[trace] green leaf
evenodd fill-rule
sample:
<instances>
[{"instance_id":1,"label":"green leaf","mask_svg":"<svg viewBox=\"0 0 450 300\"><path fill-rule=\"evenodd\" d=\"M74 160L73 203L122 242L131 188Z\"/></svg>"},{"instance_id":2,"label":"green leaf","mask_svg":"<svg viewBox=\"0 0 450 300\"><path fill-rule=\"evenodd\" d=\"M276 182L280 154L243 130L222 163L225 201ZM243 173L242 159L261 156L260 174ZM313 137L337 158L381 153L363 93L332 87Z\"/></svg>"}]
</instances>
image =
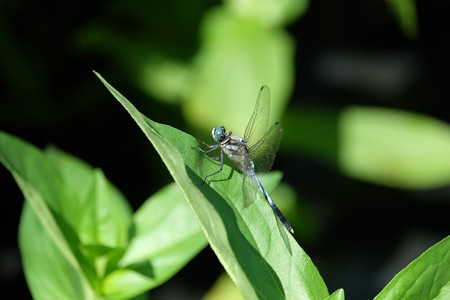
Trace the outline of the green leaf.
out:
<instances>
[{"instance_id":1,"label":"green leaf","mask_svg":"<svg viewBox=\"0 0 450 300\"><path fill-rule=\"evenodd\" d=\"M339 111L310 106L290 109L283 120L285 131L283 150L298 155L299 152L337 167L345 174L358 179L391 187L413 189L429 189L447 186L450 180L450 125L437 119L421 114L387 108L351 106Z\"/></svg>"},{"instance_id":2,"label":"green leaf","mask_svg":"<svg viewBox=\"0 0 450 300\"><path fill-rule=\"evenodd\" d=\"M231 9L233 12L241 18L247 18L256 20L266 26L279 26L290 22L296 19L306 11L309 1L307 0L279 0L275 1L269 0L226 0L224 2L227 8Z\"/></svg>"},{"instance_id":3,"label":"green leaf","mask_svg":"<svg viewBox=\"0 0 450 300\"><path fill-rule=\"evenodd\" d=\"M92 299L105 296L109 299L130 299L164 282L178 271L206 245L206 240L183 196L175 183L163 189L145 202L132 219L130 209L120 192L106 180L102 172L55 148L49 148L45 153L13 136L0 132L0 160L12 173L27 199L24 208L19 230L19 240L25 272L30 289L35 299Z\"/></svg>"},{"instance_id":4,"label":"green leaf","mask_svg":"<svg viewBox=\"0 0 450 300\"><path fill-rule=\"evenodd\" d=\"M126 232L120 229L130 230L129 221L127 227L116 226L124 222L130 214L130 209L126 206L122 207L123 199L116 189L107 183L100 170L94 170L83 162L55 148L49 148L46 153L56 163L64 177L83 197L79 206L84 208L86 217L80 218L81 234L84 244L93 245L124 247L123 242L130 243L125 252L103 280L101 289L102 293L110 299L128 299L157 286L165 282L176 273L200 251L206 246L206 240L182 194L177 185L172 184L162 189L144 202L133 217L133 233L129 241L124 239ZM95 212L100 211L103 206L110 207L102 222L94 222L102 219L97 217ZM90 250L98 250L98 247L89 247ZM112 245L112 241L117 241L121 243ZM102 237L107 240L102 242Z\"/></svg>"},{"instance_id":5,"label":"green leaf","mask_svg":"<svg viewBox=\"0 0 450 300\"><path fill-rule=\"evenodd\" d=\"M376 108L352 107L345 110L341 115L339 124L340 134L339 163L344 172L354 177L395 187L419 189L434 188L448 184L450 180L450 126L444 122L422 115L384 108Z\"/></svg>"},{"instance_id":6,"label":"green leaf","mask_svg":"<svg viewBox=\"0 0 450 300\"><path fill-rule=\"evenodd\" d=\"M242 198L242 176L227 166L208 184L202 184L204 174L199 166L204 157L190 148L198 144L195 138L172 127L154 122L144 116L127 100L97 73L99 78L129 113L156 149L187 200L211 246L228 273L245 298L274 299L322 299L328 296L328 291L320 275L310 259L293 238L280 223L267 203L261 202L244 209Z\"/></svg>"},{"instance_id":7,"label":"green leaf","mask_svg":"<svg viewBox=\"0 0 450 300\"><path fill-rule=\"evenodd\" d=\"M54 167L58 169L60 175L63 179L66 185L70 186L73 191L81 195L87 193L88 186L91 184L93 173L93 168L84 162L77 158L68 154L54 146L50 146L45 148L45 153L52 163Z\"/></svg>"},{"instance_id":8,"label":"green leaf","mask_svg":"<svg viewBox=\"0 0 450 300\"><path fill-rule=\"evenodd\" d=\"M439 293L435 298L434 296L433 300L443 300L450 299L450 282L445 285L445 286L441 288Z\"/></svg>"},{"instance_id":9,"label":"green leaf","mask_svg":"<svg viewBox=\"0 0 450 300\"><path fill-rule=\"evenodd\" d=\"M262 85L266 84L270 87L272 95L271 108L271 123L278 121L289 99L294 80L294 42L290 36L281 30L268 29L257 22L240 18L225 9L216 9L208 13L204 20L202 27L202 46L196 56L192 66L192 78L189 89L186 93L183 108L187 120L199 128L210 128L223 124L227 128L234 128L233 133L243 133L235 130L244 130L243 126L249 119L253 110L258 92Z\"/></svg>"},{"instance_id":10,"label":"green leaf","mask_svg":"<svg viewBox=\"0 0 450 300\"><path fill-rule=\"evenodd\" d=\"M4 132L0 132L0 160L12 174L25 196L27 203L24 207L23 215L21 219L19 231L19 242L23 260L25 273L29 287L35 299L46 299L50 298L61 299L91 299L94 293L91 284L94 274L94 270L83 259L77 244L77 238L68 225L65 216L64 204L67 203L68 195L63 180L58 171L44 154L34 147Z\"/></svg>"},{"instance_id":11,"label":"green leaf","mask_svg":"<svg viewBox=\"0 0 450 300\"><path fill-rule=\"evenodd\" d=\"M341 300L345 299L345 297L344 290L342 289L338 289L340 290L337 290L332 294L328 297L327 296L326 300Z\"/></svg>"},{"instance_id":12,"label":"green leaf","mask_svg":"<svg viewBox=\"0 0 450 300\"><path fill-rule=\"evenodd\" d=\"M95 299L94 293L78 264L73 262L74 259L68 259L62 250L54 241L48 233L47 228L43 226L38 218L33 212L30 205L25 203L23 210L19 228L19 242L21 253L23 266L27 282L34 299ZM29 201L35 201L32 197L39 197L37 194L31 195L22 188Z\"/></svg>"},{"instance_id":13,"label":"green leaf","mask_svg":"<svg viewBox=\"0 0 450 300\"><path fill-rule=\"evenodd\" d=\"M450 245L450 236L449 236L433 246L425 252L399 273L392 280L375 298L379 300L384 299L448 299L450 280L450 257L449 253Z\"/></svg>"},{"instance_id":14,"label":"green leaf","mask_svg":"<svg viewBox=\"0 0 450 300\"><path fill-rule=\"evenodd\" d=\"M83 245L100 245L113 248L127 246L129 238L128 234L132 219L132 211L127 201L124 197L105 177L101 170L94 169L83 162L55 148L48 148L47 154L59 171L65 183L70 195L76 195L76 201L67 201L65 206L67 219L78 234Z\"/></svg>"},{"instance_id":15,"label":"green leaf","mask_svg":"<svg viewBox=\"0 0 450 300\"><path fill-rule=\"evenodd\" d=\"M164 282L171 277L196 255L201 250L206 246L207 242L179 187L175 184L171 184L156 193L146 201L136 213L134 217L134 236L128 249L118 263L118 268L109 274L105 279L102 290L109 299L127 299L131 296L155 287Z\"/></svg>"}]
</instances>

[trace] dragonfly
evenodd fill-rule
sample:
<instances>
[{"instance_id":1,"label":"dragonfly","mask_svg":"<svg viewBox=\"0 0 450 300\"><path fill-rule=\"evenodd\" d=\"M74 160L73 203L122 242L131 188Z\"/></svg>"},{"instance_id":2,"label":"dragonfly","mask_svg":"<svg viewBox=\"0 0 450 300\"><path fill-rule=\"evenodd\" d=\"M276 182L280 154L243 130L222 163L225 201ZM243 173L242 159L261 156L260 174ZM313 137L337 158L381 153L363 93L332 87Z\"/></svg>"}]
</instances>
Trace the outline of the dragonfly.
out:
<instances>
[{"instance_id":1,"label":"dragonfly","mask_svg":"<svg viewBox=\"0 0 450 300\"><path fill-rule=\"evenodd\" d=\"M194 147L192 148L209 156L215 150L220 149L220 155L214 159L220 162L219 169L203 178L205 183L207 178L217 174L222 171L224 162L224 153L236 165L243 175L243 186L244 206L247 207L258 197L257 193L260 192L268 202L276 216L288 231L293 234L294 230L265 189L256 174L260 172L268 172L271 168L282 137L283 131L281 124L278 121L267 130L270 111L270 92L268 86L263 85L259 91L254 110L245 130L243 138L233 134L231 130L227 132L224 126L213 127L211 135L216 144L211 145L199 140L199 142L207 148Z\"/></svg>"}]
</instances>

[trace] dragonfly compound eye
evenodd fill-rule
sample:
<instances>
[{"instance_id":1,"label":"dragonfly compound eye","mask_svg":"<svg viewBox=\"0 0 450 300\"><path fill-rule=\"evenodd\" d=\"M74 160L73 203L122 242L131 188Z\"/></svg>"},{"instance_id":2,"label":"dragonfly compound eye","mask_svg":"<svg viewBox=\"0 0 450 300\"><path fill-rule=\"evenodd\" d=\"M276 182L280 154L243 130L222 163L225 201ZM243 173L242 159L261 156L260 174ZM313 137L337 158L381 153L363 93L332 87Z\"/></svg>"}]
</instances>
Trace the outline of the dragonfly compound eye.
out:
<instances>
[{"instance_id":1,"label":"dragonfly compound eye","mask_svg":"<svg viewBox=\"0 0 450 300\"><path fill-rule=\"evenodd\" d=\"M226 131L224 126L216 126L212 131L212 135L214 140L218 142L219 142L224 138Z\"/></svg>"}]
</instances>

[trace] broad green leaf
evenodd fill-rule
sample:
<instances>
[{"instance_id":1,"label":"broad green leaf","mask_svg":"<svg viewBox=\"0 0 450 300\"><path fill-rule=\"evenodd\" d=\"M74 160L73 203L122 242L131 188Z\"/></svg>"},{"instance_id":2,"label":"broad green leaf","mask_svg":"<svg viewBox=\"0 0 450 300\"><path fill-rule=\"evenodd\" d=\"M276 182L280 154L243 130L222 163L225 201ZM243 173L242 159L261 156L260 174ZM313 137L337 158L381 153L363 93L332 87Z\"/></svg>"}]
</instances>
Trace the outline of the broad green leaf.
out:
<instances>
[{"instance_id":1,"label":"broad green leaf","mask_svg":"<svg viewBox=\"0 0 450 300\"><path fill-rule=\"evenodd\" d=\"M242 176L227 165L209 184L202 184L204 174L199 166L204 157L190 147L198 145L195 138L172 127L154 122L143 115L127 100L100 76L96 73L99 78L129 113L156 149L187 200L211 246L228 273L246 299L323 299L328 296L328 291L320 275L310 259L293 238L280 223L267 203L259 202L244 209L242 201Z\"/></svg>"},{"instance_id":2,"label":"broad green leaf","mask_svg":"<svg viewBox=\"0 0 450 300\"><path fill-rule=\"evenodd\" d=\"M133 218L133 234L130 240L130 244L123 256L119 260L114 270L103 279L101 292L110 299L128 299L157 286L169 279L197 254L206 244L206 240L182 194L177 185L171 184L161 190L145 201L135 214ZM129 215L129 207L120 207L120 194L115 195L115 189L112 185L105 189L100 188L106 184L100 170L94 170L83 162L54 148L50 148L47 153L52 160L56 162L66 180L70 180L72 185L83 195L88 199L93 196L92 191L98 190L91 202L117 207L119 211L99 224L98 228L102 226L113 227L117 224L109 224L110 221L120 223L121 218L120 211L124 214ZM88 234L88 238L103 235L95 227L91 228L96 217L86 212L89 218L80 224L90 224L81 232ZM116 230L109 240L116 240L125 233ZM92 188L92 178L99 180L99 186ZM118 201L116 205L107 203L104 201ZM101 245L107 245L110 243L106 242ZM82 206L89 206L89 202Z\"/></svg>"},{"instance_id":3,"label":"broad green leaf","mask_svg":"<svg viewBox=\"0 0 450 300\"><path fill-rule=\"evenodd\" d=\"M433 300L443 300L450 299L450 282L443 287L441 289L439 293L436 297L433 298Z\"/></svg>"},{"instance_id":4,"label":"broad green leaf","mask_svg":"<svg viewBox=\"0 0 450 300\"><path fill-rule=\"evenodd\" d=\"M339 289L337 290L332 294L328 297L327 296L326 300L341 300L345 299L344 289L343 291L343 289Z\"/></svg>"},{"instance_id":5,"label":"broad green leaf","mask_svg":"<svg viewBox=\"0 0 450 300\"><path fill-rule=\"evenodd\" d=\"M66 184L72 188L76 193L81 195L87 193L88 186L91 184L93 173L93 168L84 162L77 158L68 154L54 146L50 146L45 148L45 153L48 158L52 161L54 166L58 169L60 174L64 180Z\"/></svg>"},{"instance_id":6,"label":"broad green leaf","mask_svg":"<svg viewBox=\"0 0 450 300\"><path fill-rule=\"evenodd\" d=\"M66 187L70 190L69 194L76 198L71 201L65 201L65 207L67 219L77 233L83 245L100 245L111 248L118 247L125 247L128 243L129 237L128 235L132 219L132 213L127 201L124 197L105 177L101 170L94 169L83 162L55 148L49 148L46 152L49 157L58 169L65 183Z\"/></svg>"},{"instance_id":7,"label":"broad green leaf","mask_svg":"<svg viewBox=\"0 0 450 300\"><path fill-rule=\"evenodd\" d=\"M341 114L339 128L340 132L339 141L339 162L342 170L350 176L395 187L418 189L433 188L449 184L450 180L450 126L437 120L423 115L383 108L376 108L352 107L347 109Z\"/></svg>"},{"instance_id":8,"label":"broad green leaf","mask_svg":"<svg viewBox=\"0 0 450 300\"><path fill-rule=\"evenodd\" d=\"M320 107L305 107L289 110L283 120L285 131L283 150L298 154L299 152L337 167L345 174L358 179L391 187L413 189L427 189L446 186L450 181L450 124L441 121L425 115L386 108L350 106L340 111L331 110Z\"/></svg>"},{"instance_id":9,"label":"broad green leaf","mask_svg":"<svg viewBox=\"0 0 450 300\"><path fill-rule=\"evenodd\" d=\"M131 211L122 195L106 179L100 170L93 169L83 162L55 148L47 149L46 154L30 145L12 136L0 132L0 160L12 173L27 199L21 220L19 238L26 277L34 298L39 299L94 299L105 296L109 299L130 299L164 282L179 270L206 245L205 239L194 217L178 187L174 184L162 190L146 201L134 216L134 226L132 227ZM55 199L55 208L49 207L47 198ZM129 280L138 277L140 280Z\"/></svg>"},{"instance_id":10,"label":"broad green leaf","mask_svg":"<svg viewBox=\"0 0 450 300\"><path fill-rule=\"evenodd\" d=\"M83 259L77 244L77 240L64 218L64 202L67 196L63 180L58 171L44 154L34 147L6 133L0 132L0 160L12 174L22 191L27 201L24 210L19 229L19 240L26 278L31 291L35 299L48 299L49 295L54 295L59 299L73 299L77 298L92 299L93 290L89 283L94 277L94 271Z\"/></svg>"},{"instance_id":11,"label":"broad green leaf","mask_svg":"<svg viewBox=\"0 0 450 300\"><path fill-rule=\"evenodd\" d=\"M271 108L271 123L277 121L286 106L293 85L294 71L294 42L288 34L280 30L269 29L254 21L242 19L224 9L216 9L208 13L204 20L202 27L202 45L193 62L190 89L186 91L183 109L187 120L199 128L212 128L218 125L224 125L235 133L242 134L253 110L258 92L262 85L266 84L270 87L272 95Z\"/></svg>"},{"instance_id":12,"label":"broad green leaf","mask_svg":"<svg viewBox=\"0 0 450 300\"><path fill-rule=\"evenodd\" d=\"M131 211L125 199L120 192L111 186L100 170L94 170L93 179L86 194L82 198L79 204L80 209L82 207L83 211L79 219L79 235L81 242L85 245L100 245L108 247L125 247L128 243L129 236L128 235L131 224Z\"/></svg>"},{"instance_id":13,"label":"broad green leaf","mask_svg":"<svg viewBox=\"0 0 450 300\"><path fill-rule=\"evenodd\" d=\"M23 266L28 286L33 296L33 299L41 300L50 299L72 300L73 299L95 299L94 292L77 264L69 261L48 233L48 230L41 223L31 208L29 204L25 203L22 214L19 229L19 242ZM27 201L35 201L31 198L40 196L36 194L29 194ZM21 190L26 194L24 186Z\"/></svg>"},{"instance_id":14,"label":"broad green leaf","mask_svg":"<svg viewBox=\"0 0 450 300\"><path fill-rule=\"evenodd\" d=\"M450 257L449 253L450 247L450 237L447 237L430 248L394 277L391 282L374 298L378 300L385 299L448 299L450 279Z\"/></svg>"},{"instance_id":15,"label":"broad green leaf","mask_svg":"<svg viewBox=\"0 0 450 300\"><path fill-rule=\"evenodd\" d=\"M305 12L309 3L309 0L279 0L275 1L271 0L226 0L225 3L226 7L233 11L237 15L241 18L245 18L252 19L266 26L278 26L286 24L296 19Z\"/></svg>"},{"instance_id":16,"label":"broad green leaf","mask_svg":"<svg viewBox=\"0 0 450 300\"><path fill-rule=\"evenodd\" d=\"M208 11L202 21L200 31L200 46L198 51L190 62L182 62L161 53L150 53L152 49L146 49L147 58L139 60L140 71L139 81L141 88L159 99L174 102L186 100L183 104L187 119L200 128L210 127L216 125L211 123L218 121L216 107L222 103L237 104L244 109L254 104L255 94L263 84L269 85L274 93L274 106L273 115L279 118L289 98L294 80L294 40L280 27L296 19L306 11L309 0L226 0L222 6L216 6ZM230 125L241 125L248 121L248 110L242 109L242 113L234 111Z\"/></svg>"},{"instance_id":17,"label":"broad green leaf","mask_svg":"<svg viewBox=\"0 0 450 300\"><path fill-rule=\"evenodd\" d=\"M134 236L128 249L118 263L118 268L106 277L102 289L109 299L126 299L139 292L143 292L161 284L172 276L206 246L207 242L179 187L175 184L170 184L149 198L134 215Z\"/></svg>"}]
</instances>

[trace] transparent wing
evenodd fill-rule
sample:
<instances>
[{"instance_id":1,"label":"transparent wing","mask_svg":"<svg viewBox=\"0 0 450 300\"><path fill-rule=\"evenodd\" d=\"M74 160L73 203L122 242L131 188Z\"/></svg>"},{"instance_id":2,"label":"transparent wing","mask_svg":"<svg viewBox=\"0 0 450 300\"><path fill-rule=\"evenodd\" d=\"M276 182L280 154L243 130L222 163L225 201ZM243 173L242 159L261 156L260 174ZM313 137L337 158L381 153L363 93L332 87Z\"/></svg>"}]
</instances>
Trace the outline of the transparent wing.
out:
<instances>
[{"instance_id":1,"label":"transparent wing","mask_svg":"<svg viewBox=\"0 0 450 300\"><path fill-rule=\"evenodd\" d=\"M280 123L278 122L271 126L263 138L261 139L248 150L250 150L251 158L255 165L255 172L267 172L271 169L274 159L279 148L280 142L282 138L283 134L283 129Z\"/></svg>"},{"instance_id":2,"label":"transparent wing","mask_svg":"<svg viewBox=\"0 0 450 300\"><path fill-rule=\"evenodd\" d=\"M260 193L258 188L256 184L251 176L244 176L243 183L243 193L244 207L247 207L251 205L255 200L257 198L261 195L258 194Z\"/></svg>"},{"instance_id":3,"label":"transparent wing","mask_svg":"<svg viewBox=\"0 0 450 300\"><path fill-rule=\"evenodd\" d=\"M265 85L263 85L260 90L257 98L255 107L253 113L245 130L244 137L247 142L247 146L251 147L252 145L256 143L262 138L265 133L267 129L270 112L270 93L269 88Z\"/></svg>"}]
</instances>

